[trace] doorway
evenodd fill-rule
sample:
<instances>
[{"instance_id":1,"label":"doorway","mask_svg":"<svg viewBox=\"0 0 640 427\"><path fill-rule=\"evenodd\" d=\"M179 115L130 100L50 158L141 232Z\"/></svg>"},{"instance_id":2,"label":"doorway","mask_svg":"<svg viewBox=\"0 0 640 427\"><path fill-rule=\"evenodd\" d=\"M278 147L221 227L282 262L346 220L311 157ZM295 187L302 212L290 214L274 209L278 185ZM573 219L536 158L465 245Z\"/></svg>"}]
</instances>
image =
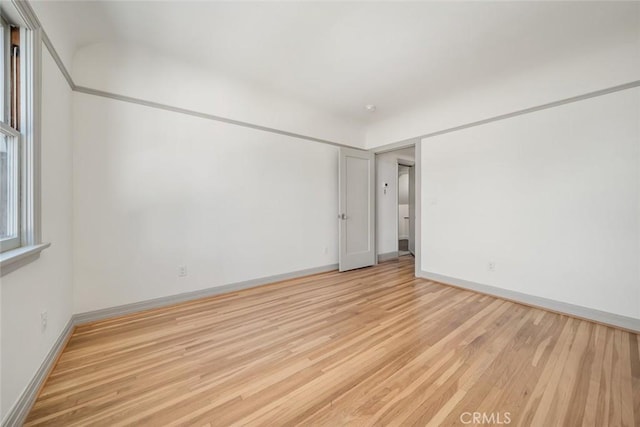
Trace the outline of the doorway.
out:
<instances>
[{"instance_id":1,"label":"doorway","mask_svg":"<svg viewBox=\"0 0 640 427\"><path fill-rule=\"evenodd\" d=\"M381 262L415 253L415 147L412 146L376 154L376 219L377 259Z\"/></svg>"},{"instance_id":2,"label":"doorway","mask_svg":"<svg viewBox=\"0 0 640 427\"><path fill-rule=\"evenodd\" d=\"M410 249L411 223L410 206L409 202L410 184L410 172L413 167L398 162L398 193L398 203L397 207L398 211L398 256L408 255L412 253Z\"/></svg>"}]
</instances>

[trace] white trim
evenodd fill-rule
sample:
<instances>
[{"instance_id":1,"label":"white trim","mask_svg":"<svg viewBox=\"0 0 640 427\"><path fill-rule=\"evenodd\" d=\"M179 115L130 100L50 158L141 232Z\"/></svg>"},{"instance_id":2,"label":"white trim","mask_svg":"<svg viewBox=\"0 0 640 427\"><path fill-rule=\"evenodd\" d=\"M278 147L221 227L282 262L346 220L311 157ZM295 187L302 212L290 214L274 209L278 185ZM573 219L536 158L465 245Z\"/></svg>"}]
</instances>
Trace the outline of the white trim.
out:
<instances>
[{"instance_id":1,"label":"white trim","mask_svg":"<svg viewBox=\"0 0 640 427\"><path fill-rule=\"evenodd\" d=\"M288 131L224 117L170 105L114 93L92 88L77 85L56 50L46 32L42 26L34 10L26 0L11 0L30 30L40 30L40 37L45 46L48 50L67 82L71 90L76 92L118 100L187 115L226 123L258 130L292 137L314 142L318 142L340 147L363 149L356 146Z\"/></svg>"},{"instance_id":2,"label":"white trim","mask_svg":"<svg viewBox=\"0 0 640 427\"><path fill-rule=\"evenodd\" d=\"M395 189L396 193L395 202L396 207L394 217L395 215L395 241L396 251L382 254L378 254L378 246L376 240L376 264L386 260L394 257L390 255L394 253L396 258L400 252L399 247L399 241L401 237L399 234L399 166L415 167L417 159L411 160L396 157ZM378 186L378 155L380 154L397 151L400 149L394 149L381 152L368 151L375 153L375 185ZM375 194L376 199L375 202L376 216L375 220L376 234L378 234L380 230L381 224L377 215L379 206L378 189L376 187ZM414 148L418 145L415 141L402 148ZM415 239L417 243L417 230L416 232ZM413 189L417 191L417 187ZM416 205L416 213L418 211ZM416 198L416 204L418 199Z\"/></svg>"},{"instance_id":3,"label":"white trim","mask_svg":"<svg viewBox=\"0 0 640 427\"><path fill-rule=\"evenodd\" d=\"M353 146L318 138L298 134L278 129L262 126L218 116L136 98L76 85L39 21L36 14L26 0L11 0L29 25L42 30L42 39L66 80L73 91L120 100L126 102L136 103L142 105L194 116L211 120L215 120L237 125L294 137L341 147L357 148ZM409 147L417 144L416 140L432 137L509 118L582 100L640 86L640 79L631 82L599 90L528 108L461 125L372 148L367 150L377 154Z\"/></svg>"},{"instance_id":4,"label":"white trim","mask_svg":"<svg viewBox=\"0 0 640 427\"><path fill-rule=\"evenodd\" d=\"M159 108L212 120L216 120L265 131L291 136L341 147L357 148L353 146L331 141L297 134L277 129L262 126L195 111L149 101L76 85L45 31L28 1L24 0L11 0L15 7L31 29L40 29L42 33L42 39L66 80L73 91L116 99L126 102L130 102L155 108ZM367 150L377 154L409 147L416 144L419 140L489 123L495 121L501 120L578 101L640 86L640 79L627 83L591 92L512 112L434 132L375 147Z\"/></svg>"},{"instance_id":5,"label":"white trim","mask_svg":"<svg viewBox=\"0 0 640 427\"><path fill-rule=\"evenodd\" d=\"M7 124L0 120L0 131L5 134L12 137L20 139L22 135L17 131Z\"/></svg>"},{"instance_id":6,"label":"white trim","mask_svg":"<svg viewBox=\"0 0 640 427\"><path fill-rule=\"evenodd\" d=\"M21 247L21 241L19 236L15 236L15 237L6 238L0 240L0 254L6 253L7 252L12 251Z\"/></svg>"},{"instance_id":7,"label":"white trim","mask_svg":"<svg viewBox=\"0 0 640 427\"><path fill-rule=\"evenodd\" d=\"M421 265L422 221L422 217L421 213L422 209L422 158L422 141L420 140L415 145L415 150L414 157L415 161L414 178L415 204L415 215L414 240L415 276L418 277L422 267Z\"/></svg>"},{"instance_id":8,"label":"white trim","mask_svg":"<svg viewBox=\"0 0 640 427\"><path fill-rule=\"evenodd\" d=\"M2 426L22 426L36 399L39 391L56 361L58 357L64 349L75 328L73 318L71 318L50 350L33 377L27 386L13 406L8 412L6 417L2 422Z\"/></svg>"},{"instance_id":9,"label":"white trim","mask_svg":"<svg viewBox=\"0 0 640 427\"><path fill-rule=\"evenodd\" d=\"M19 14L23 22L24 26L31 30L40 29L42 26L37 16L31 6L27 0L12 0L12 3L15 9Z\"/></svg>"},{"instance_id":10,"label":"white trim","mask_svg":"<svg viewBox=\"0 0 640 427\"><path fill-rule=\"evenodd\" d=\"M394 178L395 182L395 206L394 211L395 223L394 227L395 233L395 243L394 241L396 252L400 252L399 244L399 210L399 192L400 190L399 185L399 181L400 163L396 157L395 170L395 174Z\"/></svg>"},{"instance_id":11,"label":"white trim","mask_svg":"<svg viewBox=\"0 0 640 427\"><path fill-rule=\"evenodd\" d=\"M97 96L101 96L118 100L194 116L211 120L215 120L264 131L290 136L340 147L358 148L354 146L327 140L298 134L278 129L263 126L196 111L117 94L91 88L76 85L45 31L28 1L24 0L11 0L25 20L29 23L29 27L40 29L42 33L42 39L68 83L70 88L74 91ZM432 137L513 117L559 106L640 86L640 79L626 83L551 102L461 125L387 144L368 149L360 148L378 154L393 151L416 145L422 139Z\"/></svg>"},{"instance_id":12,"label":"white trim","mask_svg":"<svg viewBox=\"0 0 640 427\"><path fill-rule=\"evenodd\" d=\"M22 20L24 26L32 30L40 29L42 34L41 37L43 42L56 63L59 69L65 78L70 88L73 90L75 89L75 84L72 79L70 74L43 28L35 12L28 1L24 0L12 0L12 4Z\"/></svg>"},{"instance_id":13,"label":"white trim","mask_svg":"<svg viewBox=\"0 0 640 427\"><path fill-rule=\"evenodd\" d=\"M4 95L0 100L2 112L0 115L0 123L4 122L9 124L9 110L8 106L10 98L11 87L10 86L10 64L11 62L9 53L10 53L10 28L8 23L3 14L3 10L0 10L0 25L3 31L3 36L1 42L0 50L2 57L0 67L0 73L3 78L2 82Z\"/></svg>"},{"instance_id":14,"label":"white trim","mask_svg":"<svg viewBox=\"0 0 640 427\"><path fill-rule=\"evenodd\" d=\"M328 272L337 270L337 263L323 266L271 276L190 292L93 311L73 315L45 358L34 376L2 422L2 427L17 426L22 425L37 398L37 394L52 368L55 362L64 349L76 326L88 323L180 303L204 298L212 296L246 289L296 278L308 277L320 273Z\"/></svg>"},{"instance_id":15,"label":"white trim","mask_svg":"<svg viewBox=\"0 0 640 427\"><path fill-rule=\"evenodd\" d=\"M631 331L636 333L640 333L640 319L623 316L582 306L572 304L492 286L430 272L420 271L418 277L434 281L444 285L448 285L466 289L472 291L490 295L503 299L579 318Z\"/></svg>"},{"instance_id":16,"label":"white trim","mask_svg":"<svg viewBox=\"0 0 640 427\"><path fill-rule=\"evenodd\" d=\"M323 266L260 278L213 287L201 290L152 299L93 311L76 314L73 316L75 325L79 325L87 323L139 312L162 307L213 296L221 294L255 287L301 277L337 270L338 266L337 263Z\"/></svg>"},{"instance_id":17,"label":"white trim","mask_svg":"<svg viewBox=\"0 0 640 427\"><path fill-rule=\"evenodd\" d=\"M373 158L374 166L374 222L375 230L374 249L376 256L375 255L374 265L377 265L380 261L380 254L378 254L378 237L380 229L379 228L380 225L378 211L379 206L378 187L378 157L374 153L374 160ZM337 237L340 238L340 236Z\"/></svg>"},{"instance_id":18,"label":"white trim","mask_svg":"<svg viewBox=\"0 0 640 427\"><path fill-rule=\"evenodd\" d=\"M390 252L382 254L378 254L377 258L378 262L382 262L390 260L397 259L399 256L399 251L392 251L394 252Z\"/></svg>"},{"instance_id":19,"label":"white trim","mask_svg":"<svg viewBox=\"0 0 640 427\"><path fill-rule=\"evenodd\" d=\"M133 97L81 86L74 85L73 91L81 93L112 99L144 106L159 109L209 120L216 121L248 128L301 139L307 141L318 142L338 147L366 151L365 149L354 146L306 135L304 135L275 128L260 125L206 113L165 104Z\"/></svg>"},{"instance_id":20,"label":"white trim","mask_svg":"<svg viewBox=\"0 0 640 427\"><path fill-rule=\"evenodd\" d=\"M21 134L9 126L5 123L0 121L0 133L5 138L7 151L7 168L8 179L6 183L8 187L8 197L7 204L4 208L9 210L7 218L9 224L7 224L8 228L12 230L11 237L0 239L0 254L21 247L23 235L22 218L21 219L22 208L22 164L23 138Z\"/></svg>"},{"instance_id":21,"label":"white trim","mask_svg":"<svg viewBox=\"0 0 640 427\"><path fill-rule=\"evenodd\" d=\"M42 77L42 31L37 17L26 1L13 0L12 4L21 21L20 26L21 95L23 99L20 114L21 120L20 127L21 131L17 133L19 139L19 172L20 176L19 189L20 204L19 209L19 235L20 247L2 253L0 268L0 277L38 258L41 251L50 245L42 244L41 227L41 103ZM0 123L3 132L9 133L15 136L16 132Z\"/></svg>"},{"instance_id":22,"label":"white trim","mask_svg":"<svg viewBox=\"0 0 640 427\"><path fill-rule=\"evenodd\" d=\"M71 76L57 52L45 31L41 27L42 33L42 40L45 46L56 63L60 71L67 82L71 90L75 90L76 86Z\"/></svg>"},{"instance_id":23,"label":"white trim","mask_svg":"<svg viewBox=\"0 0 640 427\"><path fill-rule=\"evenodd\" d=\"M42 86L41 82L42 76L41 63L42 51L41 30L37 28L21 32L25 39L22 59L26 55L28 60L24 61L28 66L24 69L25 85L25 101L23 107L23 121L21 125L24 133L22 160L22 204L21 208L22 244L31 246L41 244L41 152L40 148L41 134L41 92Z\"/></svg>"},{"instance_id":24,"label":"white trim","mask_svg":"<svg viewBox=\"0 0 640 427\"><path fill-rule=\"evenodd\" d=\"M409 148L417 144L420 139L418 138L412 138L405 140L387 144L381 146L373 147L368 150L377 154L383 154L389 152L396 151L404 149Z\"/></svg>"},{"instance_id":25,"label":"white trim","mask_svg":"<svg viewBox=\"0 0 640 427\"><path fill-rule=\"evenodd\" d=\"M51 245L50 243L42 243L44 244L39 244L27 246L22 246L18 248L6 251L0 254L0 277L10 273L27 264L36 260L40 257L40 253Z\"/></svg>"},{"instance_id":26,"label":"white trim","mask_svg":"<svg viewBox=\"0 0 640 427\"><path fill-rule=\"evenodd\" d=\"M555 101L527 108L496 116L429 133L420 135L412 138L372 148L369 150L375 153L381 153L407 147L413 144L415 139L420 140L458 131L461 130L482 125L493 122L507 119L522 115L556 107L616 92L634 88L640 86L640 79L634 81L618 85Z\"/></svg>"},{"instance_id":27,"label":"white trim","mask_svg":"<svg viewBox=\"0 0 640 427\"><path fill-rule=\"evenodd\" d=\"M142 311L215 295L239 290L288 279L307 276L313 274L336 270L337 265L333 264L326 266L228 285L195 292L187 293L116 307L73 315L45 358L34 376L2 422L2 426L13 426L22 425L37 397L37 393L72 334L76 326L87 323ZM435 281L441 284L454 286L524 304L567 314L573 316L633 331L640 332L640 319L636 319L534 296L428 272L422 271L416 276L429 280ZM378 256L392 256L391 253Z\"/></svg>"},{"instance_id":28,"label":"white trim","mask_svg":"<svg viewBox=\"0 0 640 427\"><path fill-rule=\"evenodd\" d=\"M400 158L396 158L396 206L395 212L396 222L396 237L395 241L396 249L398 253L403 252L411 252L409 251L400 251L399 244L399 240L404 239L409 239L409 236L400 236L399 233L400 216L399 215L399 196L400 190L399 186L400 170L400 166L415 167L416 162L415 159L415 150L414 152L414 161L409 160ZM414 144L404 148L415 148L415 144ZM414 183L414 191L416 191L415 182ZM415 169L414 171L414 182L415 180ZM417 200L414 195L414 201ZM416 236L414 236L414 241L416 240ZM415 225L414 227L414 233L415 231Z\"/></svg>"}]
</instances>

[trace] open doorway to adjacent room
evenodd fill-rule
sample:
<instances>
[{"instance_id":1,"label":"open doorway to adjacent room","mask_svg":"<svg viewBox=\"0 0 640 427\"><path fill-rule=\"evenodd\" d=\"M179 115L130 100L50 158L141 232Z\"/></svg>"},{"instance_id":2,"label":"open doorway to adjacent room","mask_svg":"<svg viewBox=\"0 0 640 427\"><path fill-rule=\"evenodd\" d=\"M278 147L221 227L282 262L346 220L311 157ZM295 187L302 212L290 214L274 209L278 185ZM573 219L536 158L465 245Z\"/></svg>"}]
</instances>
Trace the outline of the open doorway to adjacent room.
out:
<instances>
[{"instance_id":1,"label":"open doorway to adjacent room","mask_svg":"<svg viewBox=\"0 0 640 427\"><path fill-rule=\"evenodd\" d=\"M376 218L377 228L376 232L378 261L383 261L415 253L415 146L381 153L376 155Z\"/></svg>"},{"instance_id":2,"label":"open doorway to adjacent room","mask_svg":"<svg viewBox=\"0 0 640 427\"><path fill-rule=\"evenodd\" d=\"M399 159L398 166L398 242L398 255L401 256L413 253L413 231L415 228L413 225L411 210L415 210L415 206L410 201L410 187L414 187L410 183L412 177L415 177L412 166L404 164Z\"/></svg>"}]
</instances>

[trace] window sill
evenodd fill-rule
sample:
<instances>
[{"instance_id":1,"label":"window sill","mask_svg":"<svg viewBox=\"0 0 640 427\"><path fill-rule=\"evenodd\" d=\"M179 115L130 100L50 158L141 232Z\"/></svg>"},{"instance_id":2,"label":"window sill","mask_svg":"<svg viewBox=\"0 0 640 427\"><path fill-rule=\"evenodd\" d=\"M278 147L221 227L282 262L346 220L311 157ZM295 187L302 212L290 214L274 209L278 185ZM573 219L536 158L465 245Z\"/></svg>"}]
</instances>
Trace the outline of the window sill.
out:
<instances>
[{"instance_id":1,"label":"window sill","mask_svg":"<svg viewBox=\"0 0 640 427\"><path fill-rule=\"evenodd\" d=\"M49 247L52 243L43 243L34 245L26 246L4 252L0 254L0 277L16 270L21 267L30 263L36 260L40 257L40 252Z\"/></svg>"}]
</instances>

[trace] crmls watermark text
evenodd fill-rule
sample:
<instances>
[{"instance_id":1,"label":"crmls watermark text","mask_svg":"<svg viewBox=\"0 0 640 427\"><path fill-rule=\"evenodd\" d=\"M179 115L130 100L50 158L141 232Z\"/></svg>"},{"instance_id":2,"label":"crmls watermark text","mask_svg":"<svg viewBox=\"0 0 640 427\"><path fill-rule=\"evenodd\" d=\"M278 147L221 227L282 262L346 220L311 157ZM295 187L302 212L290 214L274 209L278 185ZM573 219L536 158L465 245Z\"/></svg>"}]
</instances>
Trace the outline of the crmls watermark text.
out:
<instances>
[{"instance_id":1,"label":"crmls watermark text","mask_svg":"<svg viewBox=\"0 0 640 427\"><path fill-rule=\"evenodd\" d=\"M460 420L463 424L470 425L468 424L479 425L506 425L511 423L511 412L463 412L460 416Z\"/></svg>"}]
</instances>

